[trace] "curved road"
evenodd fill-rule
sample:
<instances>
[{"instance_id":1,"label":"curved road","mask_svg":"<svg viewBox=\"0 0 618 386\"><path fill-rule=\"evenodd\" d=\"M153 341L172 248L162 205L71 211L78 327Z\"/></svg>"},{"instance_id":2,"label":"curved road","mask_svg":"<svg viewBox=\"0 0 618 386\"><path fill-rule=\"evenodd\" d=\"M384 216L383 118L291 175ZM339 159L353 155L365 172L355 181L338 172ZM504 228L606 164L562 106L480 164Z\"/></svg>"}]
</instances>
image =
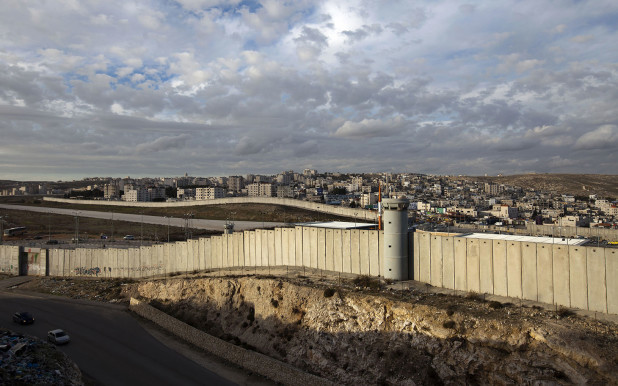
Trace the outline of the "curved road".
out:
<instances>
[{"instance_id":1,"label":"curved road","mask_svg":"<svg viewBox=\"0 0 618 386\"><path fill-rule=\"evenodd\" d=\"M0 326L25 334L45 339L48 330L59 328L66 329L72 340L68 345L57 347L72 359L88 377L103 385L233 385L236 384L204 368L164 345L143 329L138 323L126 310L124 306L69 299L23 292L19 293L0 291ZM31 311L37 319L33 325L21 326L11 321L11 315L18 311Z\"/></svg>"},{"instance_id":2,"label":"curved road","mask_svg":"<svg viewBox=\"0 0 618 386\"><path fill-rule=\"evenodd\" d=\"M84 217L123 221L138 223L142 222L147 224L166 225L177 227L185 227L185 219L173 217L151 216L145 215L95 211L29 206L0 204L0 208L15 210L20 210L44 213L48 213ZM190 227L196 229L216 230L220 231L224 231L225 220L190 219ZM240 221L234 221L234 230L246 230L267 227L283 226L287 224L277 222L262 222Z\"/></svg>"}]
</instances>

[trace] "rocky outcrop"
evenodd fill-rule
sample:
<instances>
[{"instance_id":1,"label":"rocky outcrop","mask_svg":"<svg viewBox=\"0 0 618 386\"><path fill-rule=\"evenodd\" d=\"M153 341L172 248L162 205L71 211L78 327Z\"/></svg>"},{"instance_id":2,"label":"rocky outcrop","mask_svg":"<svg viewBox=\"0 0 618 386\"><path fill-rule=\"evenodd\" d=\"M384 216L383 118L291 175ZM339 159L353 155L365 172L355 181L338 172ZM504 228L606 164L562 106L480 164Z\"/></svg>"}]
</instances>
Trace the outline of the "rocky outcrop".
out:
<instances>
[{"instance_id":1,"label":"rocky outcrop","mask_svg":"<svg viewBox=\"0 0 618 386\"><path fill-rule=\"evenodd\" d=\"M616 348L618 332L615 325L572 318L556 320L554 314L542 310L498 306L478 300L453 297L449 300L436 295L407 293L400 299L382 294L368 294L350 289L302 285L282 280L240 277L236 278L213 278L164 280L139 283L137 295L170 314L213 335L243 347L255 350L341 384L364 384L371 383L394 384L457 384L556 383L561 384L584 383L618 384Z\"/></svg>"}]
</instances>

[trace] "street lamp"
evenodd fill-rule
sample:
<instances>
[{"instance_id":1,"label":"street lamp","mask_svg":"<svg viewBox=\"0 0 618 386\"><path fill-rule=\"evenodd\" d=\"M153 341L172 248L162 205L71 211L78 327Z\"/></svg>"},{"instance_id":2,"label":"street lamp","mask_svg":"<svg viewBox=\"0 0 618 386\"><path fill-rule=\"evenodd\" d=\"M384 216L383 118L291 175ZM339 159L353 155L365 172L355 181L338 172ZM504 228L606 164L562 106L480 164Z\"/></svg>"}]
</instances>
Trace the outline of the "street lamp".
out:
<instances>
[{"instance_id":1,"label":"street lamp","mask_svg":"<svg viewBox=\"0 0 618 386\"><path fill-rule=\"evenodd\" d=\"M167 229L167 241L169 244L170 240L170 221L171 217L169 216L165 216L163 217L167 218L168 222Z\"/></svg>"},{"instance_id":2,"label":"street lamp","mask_svg":"<svg viewBox=\"0 0 618 386\"><path fill-rule=\"evenodd\" d=\"M76 248L79 247L79 212L75 212L75 238Z\"/></svg>"},{"instance_id":3,"label":"street lamp","mask_svg":"<svg viewBox=\"0 0 618 386\"><path fill-rule=\"evenodd\" d=\"M0 216L0 244L3 244L3 231L4 233L3 226L4 218L6 218L6 216Z\"/></svg>"}]
</instances>

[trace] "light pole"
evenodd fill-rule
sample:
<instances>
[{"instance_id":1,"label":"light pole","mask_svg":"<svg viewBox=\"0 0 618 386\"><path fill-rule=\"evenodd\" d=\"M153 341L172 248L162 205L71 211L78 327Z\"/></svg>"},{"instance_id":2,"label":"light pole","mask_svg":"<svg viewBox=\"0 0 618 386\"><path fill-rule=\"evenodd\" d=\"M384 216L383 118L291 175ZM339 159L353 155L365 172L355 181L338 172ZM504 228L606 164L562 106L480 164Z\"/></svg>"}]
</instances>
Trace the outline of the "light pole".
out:
<instances>
[{"instance_id":1,"label":"light pole","mask_svg":"<svg viewBox=\"0 0 618 386\"><path fill-rule=\"evenodd\" d=\"M51 212L48 212L48 240L51 240Z\"/></svg>"},{"instance_id":2,"label":"light pole","mask_svg":"<svg viewBox=\"0 0 618 386\"><path fill-rule=\"evenodd\" d=\"M75 212L75 228L76 226L75 233L75 238L76 248L79 247L79 212Z\"/></svg>"},{"instance_id":3,"label":"light pole","mask_svg":"<svg viewBox=\"0 0 618 386\"><path fill-rule=\"evenodd\" d=\"M165 219L166 217L168 221L167 228L167 241L169 244L170 240L170 223L171 217L169 216L165 216Z\"/></svg>"},{"instance_id":4,"label":"light pole","mask_svg":"<svg viewBox=\"0 0 618 386\"><path fill-rule=\"evenodd\" d=\"M3 244L3 235L4 229L3 231L3 226L4 218L7 216L0 216L0 244Z\"/></svg>"},{"instance_id":5,"label":"light pole","mask_svg":"<svg viewBox=\"0 0 618 386\"><path fill-rule=\"evenodd\" d=\"M114 214L115 213L111 212L111 240L113 243L114 237L114 217L113 219Z\"/></svg>"}]
</instances>

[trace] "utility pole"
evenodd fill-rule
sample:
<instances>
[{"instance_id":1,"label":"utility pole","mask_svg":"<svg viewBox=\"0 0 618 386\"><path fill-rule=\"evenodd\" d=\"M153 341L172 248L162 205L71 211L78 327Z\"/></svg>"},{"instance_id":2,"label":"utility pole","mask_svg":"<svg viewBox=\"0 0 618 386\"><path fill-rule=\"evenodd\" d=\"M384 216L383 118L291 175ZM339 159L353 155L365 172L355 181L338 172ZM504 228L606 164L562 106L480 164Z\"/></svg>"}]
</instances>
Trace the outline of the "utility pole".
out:
<instances>
[{"instance_id":1,"label":"utility pole","mask_svg":"<svg viewBox=\"0 0 618 386\"><path fill-rule=\"evenodd\" d=\"M7 216L0 216L0 245L3 244L3 235L4 229L3 231L3 226L4 218Z\"/></svg>"},{"instance_id":2,"label":"utility pole","mask_svg":"<svg viewBox=\"0 0 618 386\"><path fill-rule=\"evenodd\" d=\"M76 248L79 247L79 214L77 211L75 214L75 227L76 225L75 234L75 238Z\"/></svg>"}]
</instances>

